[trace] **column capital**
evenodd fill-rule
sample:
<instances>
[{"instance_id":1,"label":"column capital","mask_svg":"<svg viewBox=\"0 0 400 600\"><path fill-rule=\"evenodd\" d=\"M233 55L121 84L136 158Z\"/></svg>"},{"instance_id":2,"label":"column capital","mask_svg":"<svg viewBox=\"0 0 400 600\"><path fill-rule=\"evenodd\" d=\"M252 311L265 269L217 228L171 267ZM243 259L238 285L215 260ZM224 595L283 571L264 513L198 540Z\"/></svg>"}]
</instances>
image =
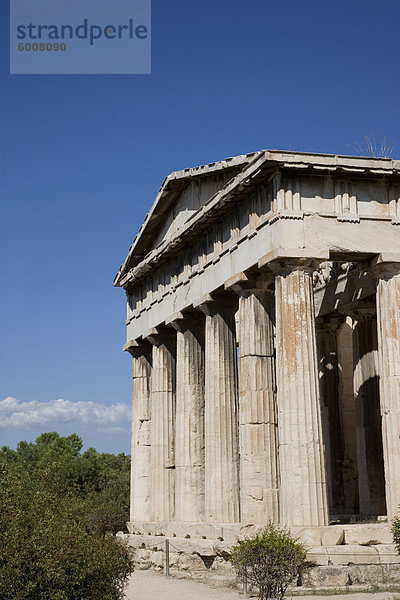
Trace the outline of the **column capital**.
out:
<instances>
[{"instance_id":1,"label":"column capital","mask_svg":"<svg viewBox=\"0 0 400 600\"><path fill-rule=\"evenodd\" d=\"M246 297L252 293L273 293L275 280L273 273L264 270L264 271L259 270L255 275L247 275L242 272L231 278L225 282L224 287L225 289L234 291L237 295Z\"/></svg>"},{"instance_id":2,"label":"column capital","mask_svg":"<svg viewBox=\"0 0 400 600\"><path fill-rule=\"evenodd\" d=\"M311 274L318 268L321 263L326 261L315 258L297 257L286 257L284 258L279 258L268 263L268 268L273 272L275 276L286 276L295 271L302 271Z\"/></svg>"},{"instance_id":3,"label":"column capital","mask_svg":"<svg viewBox=\"0 0 400 600\"><path fill-rule=\"evenodd\" d=\"M219 312L223 312L225 310L233 310L237 307L238 299L236 295L229 291L223 293L207 294L194 303L193 304L194 308L197 308L205 314L205 315L212 316Z\"/></svg>"},{"instance_id":4,"label":"column capital","mask_svg":"<svg viewBox=\"0 0 400 600\"><path fill-rule=\"evenodd\" d=\"M373 272L377 279L385 279L387 280L400 275L400 253L381 253L371 261L372 272Z\"/></svg>"},{"instance_id":5,"label":"column capital","mask_svg":"<svg viewBox=\"0 0 400 600\"><path fill-rule=\"evenodd\" d=\"M142 337L152 345L157 346L168 343L173 339L175 335L175 331L171 328L167 327L154 327L144 332Z\"/></svg>"},{"instance_id":6,"label":"column capital","mask_svg":"<svg viewBox=\"0 0 400 600\"><path fill-rule=\"evenodd\" d=\"M290 274L295 271L302 271L311 274L318 268L321 262L316 259L307 258L289 258L285 259L274 261L270 263L269 267L275 275L286 276Z\"/></svg>"},{"instance_id":7,"label":"column capital","mask_svg":"<svg viewBox=\"0 0 400 600\"><path fill-rule=\"evenodd\" d=\"M184 332L189 329L193 329L203 324L204 320L204 315L199 309L198 311L189 313L176 313L169 319L165 322L168 324L175 330L180 332Z\"/></svg>"},{"instance_id":8,"label":"column capital","mask_svg":"<svg viewBox=\"0 0 400 600\"><path fill-rule=\"evenodd\" d=\"M148 354L151 350L151 344L146 340L129 340L123 347L123 351L127 351L133 358L137 358L145 354Z\"/></svg>"},{"instance_id":9,"label":"column capital","mask_svg":"<svg viewBox=\"0 0 400 600\"><path fill-rule=\"evenodd\" d=\"M275 273L280 274L282 268L285 272L289 265L289 273L295 269L303 268L304 269L308 268L315 270L321 262L330 261L329 251L324 249L304 248L287 249L285 248L276 248L258 260L258 267L261 268L266 267Z\"/></svg>"}]
</instances>

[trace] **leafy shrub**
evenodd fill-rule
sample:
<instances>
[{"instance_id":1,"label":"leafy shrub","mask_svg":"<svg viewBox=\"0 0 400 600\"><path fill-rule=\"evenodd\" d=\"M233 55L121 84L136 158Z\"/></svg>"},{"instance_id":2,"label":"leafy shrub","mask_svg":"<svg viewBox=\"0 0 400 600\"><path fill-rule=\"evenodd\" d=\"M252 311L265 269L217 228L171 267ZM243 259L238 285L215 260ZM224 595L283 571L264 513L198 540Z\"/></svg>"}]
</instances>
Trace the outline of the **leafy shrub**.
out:
<instances>
[{"instance_id":1,"label":"leafy shrub","mask_svg":"<svg viewBox=\"0 0 400 600\"><path fill-rule=\"evenodd\" d=\"M0 465L9 468L19 468L40 478L45 469L50 469L53 482L56 482L60 493L74 491L80 498L89 500L87 505L91 512L89 518L92 529L102 533L110 532L115 534L118 530L124 530L129 516L130 478L130 457L124 454L115 455L98 453L94 448L90 448L83 453L81 451L83 443L81 438L75 434L62 438L56 431L43 434L36 439L35 443L20 442L15 451L7 447L0 448Z\"/></svg>"},{"instance_id":2,"label":"leafy shrub","mask_svg":"<svg viewBox=\"0 0 400 600\"><path fill-rule=\"evenodd\" d=\"M398 553L400 554L400 516L396 516L393 520L391 529L393 537L394 544Z\"/></svg>"},{"instance_id":3,"label":"leafy shrub","mask_svg":"<svg viewBox=\"0 0 400 600\"><path fill-rule=\"evenodd\" d=\"M120 600L123 596L124 585L133 568L132 559L128 548L106 532L112 529L112 523L101 527L92 525L94 511L102 509L104 516L101 522L108 518L108 509L105 493L99 472L108 471L104 466L104 460L93 449L85 459L80 454L81 442L77 436L62 439L56 434L44 434L33 444L20 443L16 452L4 447L0 454L0 600ZM96 493L102 497L101 503L96 502ZM109 482L110 473L104 478ZM107 464L114 461L106 459Z\"/></svg>"},{"instance_id":4,"label":"leafy shrub","mask_svg":"<svg viewBox=\"0 0 400 600\"><path fill-rule=\"evenodd\" d=\"M290 583L307 571L311 565L306 559L306 548L298 539L291 536L289 531L276 527L271 523L259 534L252 538L241 541L232 550L230 560L241 578L245 573L249 582L258 588L260 600L271 598L282 599Z\"/></svg>"}]
</instances>

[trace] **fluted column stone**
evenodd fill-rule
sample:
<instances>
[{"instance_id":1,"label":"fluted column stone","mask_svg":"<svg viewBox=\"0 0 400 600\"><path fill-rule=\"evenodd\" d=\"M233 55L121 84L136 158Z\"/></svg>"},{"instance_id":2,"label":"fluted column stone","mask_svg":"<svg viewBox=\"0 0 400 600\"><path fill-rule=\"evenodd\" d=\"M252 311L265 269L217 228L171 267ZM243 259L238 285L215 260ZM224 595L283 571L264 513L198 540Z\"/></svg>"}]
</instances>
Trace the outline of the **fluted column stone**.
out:
<instances>
[{"instance_id":1,"label":"fluted column stone","mask_svg":"<svg viewBox=\"0 0 400 600\"><path fill-rule=\"evenodd\" d=\"M237 385L237 353L235 331L234 306L228 294L226 298L216 302L209 302L200 306L206 316L205 323L205 518L212 522L231 523L240 521L239 494L238 410Z\"/></svg>"},{"instance_id":2,"label":"fluted column stone","mask_svg":"<svg viewBox=\"0 0 400 600\"><path fill-rule=\"evenodd\" d=\"M240 499L241 521L245 523L264 524L270 520L275 523L279 523L279 486L276 387L274 338L274 317L273 274L255 281L234 285L233 289L239 296L238 324L239 358L239 436L240 458Z\"/></svg>"},{"instance_id":3,"label":"fluted column stone","mask_svg":"<svg viewBox=\"0 0 400 600\"><path fill-rule=\"evenodd\" d=\"M151 345L143 342L142 344L130 345L126 348L132 357L133 392L132 403L132 426L131 449L131 485L130 508L130 521L150 521L150 483L151 467L150 463L151 449L151 412L150 395L151 373Z\"/></svg>"},{"instance_id":4,"label":"fluted column stone","mask_svg":"<svg viewBox=\"0 0 400 600\"><path fill-rule=\"evenodd\" d=\"M354 382L358 475L359 497L359 511L362 516L382 515L386 513L384 486L382 439L379 393L379 365L376 312L375 307L364 302L357 305L351 312L353 323Z\"/></svg>"},{"instance_id":5,"label":"fluted column stone","mask_svg":"<svg viewBox=\"0 0 400 600\"><path fill-rule=\"evenodd\" d=\"M397 513L400 502L400 262L382 263L376 267L376 273L378 277L377 292L377 311L380 395L385 478L387 513L388 519L392 519Z\"/></svg>"},{"instance_id":6,"label":"fluted column stone","mask_svg":"<svg viewBox=\"0 0 400 600\"><path fill-rule=\"evenodd\" d=\"M318 381L318 365L316 348L315 321L312 280L312 274L317 265L312 261L304 260L291 261L286 260L273 262L270 267L276 272L276 317L278 418L279 456L281 478L280 487L280 520L282 524L292 526L320 526L329 524L324 451L322 436L320 399Z\"/></svg>"},{"instance_id":7,"label":"fluted column stone","mask_svg":"<svg viewBox=\"0 0 400 600\"><path fill-rule=\"evenodd\" d=\"M205 483L204 398L205 375L204 368L204 315L200 313L196 318L184 318L175 320L172 324L177 331L176 370L176 430L175 453L175 520L183 522L204 522Z\"/></svg>"},{"instance_id":8,"label":"fluted column stone","mask_svg":"<svg viewBox=\"0 0 400 600\"><path fill-rule=\"evenodd\" d=\"M152 344L152 366L151 389L152 417L151 443L152 447L151 458L151 521L174 521L175 507L175 375L176 349L176 335L173 331L171 334L163 333L153 334L147 338Z\"/></svg>"}]
</instances>

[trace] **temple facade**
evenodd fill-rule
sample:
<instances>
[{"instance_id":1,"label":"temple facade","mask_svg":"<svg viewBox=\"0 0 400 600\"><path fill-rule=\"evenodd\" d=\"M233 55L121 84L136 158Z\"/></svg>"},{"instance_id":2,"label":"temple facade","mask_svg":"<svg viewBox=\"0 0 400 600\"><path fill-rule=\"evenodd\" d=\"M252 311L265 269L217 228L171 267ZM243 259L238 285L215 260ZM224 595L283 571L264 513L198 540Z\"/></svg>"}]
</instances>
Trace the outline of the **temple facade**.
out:
<instances>
[{"instance_id":1,"label":"temple facade","mask_svg":"<svg viewBox=\"0 0 400 600\"><path fill-rule=\"evenodd\" d=\"M262 151L171 174L165 180L113 283L127 294L127 342L123 348L132 355L133 376L131 512L128 528L131 533L178 531L182 537L219 538L222 527L235 529L272 522L291 527L323 528L357 519L392 519L400 503L400 160L274 151Z\"/></svg>"}]
</instances>

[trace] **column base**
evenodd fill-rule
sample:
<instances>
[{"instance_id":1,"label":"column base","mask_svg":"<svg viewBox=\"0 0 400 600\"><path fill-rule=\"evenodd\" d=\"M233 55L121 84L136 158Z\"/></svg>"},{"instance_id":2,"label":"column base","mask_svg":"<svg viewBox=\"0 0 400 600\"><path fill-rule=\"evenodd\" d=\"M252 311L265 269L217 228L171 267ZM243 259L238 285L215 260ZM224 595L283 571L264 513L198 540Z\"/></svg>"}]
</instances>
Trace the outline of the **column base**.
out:
<instances>
[{"instance_id":1,"label":"column base","mask_svg":"<svg viewBox=\"0 0 400 600\"><path fill-rule=\"evenodd\" d=\"M378 585L400 584L400 558L392 543L390 524L386 523L373 524L335 525L322 527L292 528L292 534L298 536L308 547L308 559L317 565L304 578L301 586L292 588L303 595L309 590L341 588L348 592L350 584L353 591L364 591L371 585ZM165 541L169 538L170 572L173 577L194 579L215 586L237 587L240 591L241 585L232 566L227 559L238 539L227 539L234 536L234 531L251 527L238 524L217 524L209 525L201 523L129 523L129 527L141 534L125 535L126 543L135 550L134 558L137 570L153 569L165 572ZM227 536L222 541L220 537L207 537L211 532L214 536L219 532ZM149 535L147 531L152 531L154 535ZM242 531L239 537L245 537Z\"/></svg>"},{"instance_id":2,"label":"column base","mask_svg":"<svg viewBox=\"0 0 400 600\"><path fill-rule=\"evenodd\" d=\"M137 535L172 538L195 539L206 539L212 541L236 542L247 537L251 537L262 531L266 525L259 525L239 523L195 523L165 522L144 522L132 521L127 523L127 527L130 534ZM291 527L290 531L293 536L297 537L308 546L333 546L346 544L355 545L392 544L392 537L389 522L377 522L375 523L341 524L335 524L327 526L317 526Z\"/></svg>"},{"instance_id":3,"label":"column base","mask_svg":"<svg viewBox=\"0 0 400 600\"><path fill-rule=\"evenodd\" d=\"M216 523L194 522L147 522L131 521L127 523L127 527L130 534L156 536L163 536L171 538L186 538L218 540L224 540L235 541L244 535L242 533L243 524L239 523Z\"/></svg>"}]
</instances>

